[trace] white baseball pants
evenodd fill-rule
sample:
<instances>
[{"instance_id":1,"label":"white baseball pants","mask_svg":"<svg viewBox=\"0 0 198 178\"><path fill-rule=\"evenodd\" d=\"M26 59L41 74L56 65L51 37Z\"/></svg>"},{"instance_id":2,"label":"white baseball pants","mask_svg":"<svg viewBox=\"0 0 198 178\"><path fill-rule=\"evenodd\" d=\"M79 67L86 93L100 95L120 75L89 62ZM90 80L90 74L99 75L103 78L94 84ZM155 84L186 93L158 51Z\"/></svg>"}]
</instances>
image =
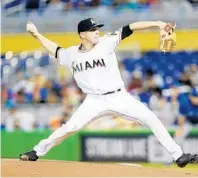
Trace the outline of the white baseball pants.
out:
<instances>
[{"instance_id":1,"label":"white baseball pants","mask_svg":"<svg viewBox=\"0 0 198 178\"><path fill-rule=\"evenodd\" d=\"M127 119L135 119L147 126L151 129L159 141L166 149L172 156L175 161L183 154L181 147L176 144L167 131L163 125L154 113L146 106L138 100L134 98L128 93L127 93L125 89L120 90L122 91L111 94L105 95L96 95L88 94L83 102L77 110L72 116L66 124L64 124L50 135L47 139L41 140L39 144L34 147L34 149L39 157L44 155L54 146L58 144L67 137L86 126L89 123L107 112L112 111L119 115L126 116Z\"/></svg>"}]
</instances>

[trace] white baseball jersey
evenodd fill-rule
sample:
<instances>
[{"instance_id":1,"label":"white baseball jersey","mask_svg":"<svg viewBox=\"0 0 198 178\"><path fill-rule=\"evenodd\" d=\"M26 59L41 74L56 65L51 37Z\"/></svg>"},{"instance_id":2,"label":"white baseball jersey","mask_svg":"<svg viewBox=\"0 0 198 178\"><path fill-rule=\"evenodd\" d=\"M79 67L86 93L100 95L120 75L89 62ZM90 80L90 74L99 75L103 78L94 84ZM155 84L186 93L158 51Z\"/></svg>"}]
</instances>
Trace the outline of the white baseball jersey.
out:
<instances>
[{"instance_id":1,"label":"white baseball jersey","mask_svg":"<svg viewBox=\"0 0 198 178\"><path fill-rule=\"evenodd\" d=\"M58 47L57 48L55 56L59 58L60 64L69 66L78 85L85 93L88 93L85 99L69 120L54 132L46 139L41 140L34 148L38 157L43 156L53 147L58 143L75 132L78 131L96 119L112 112L117 115L122 115L126 119L131 120L135 119L151 128L153 132L160 142L172 156L175 161L183 154L181 147L172 139L163 125L154 113L149 110L149 108L142 103L131 96L125 89L106 95L100 95L109 92L117 90L124 86L118 67L117 59L114 51L117 44L123 39L133 33L128 26L127 26L113 33L100 38L99 42L89 51L82 53L84 52L79 51L79 46L75 46L65 49ZM99 95L93 95L98 93Z\"/></svg>"},{"instance_id":2,"label":"white baseball jersey","mask_svg":"<svg viewBox=\"0 0 198 178\"><path fill-rule=\"evenodd\" d=\"M73 46L67 49L61 48L58 52L58 57L61 65L67 65L70 69L76 81L77 85L81 88L84 93L99 94L103 94L107 92L114 91L124 87L124 83L121 77L120 71L119 71L117 58L114 51L116 47L121 41L121 34L122 28L114 33L108 34L100 38L98 43L90 50L85 52L80 51L78 46Z\"/></svg>"}]
</instances>

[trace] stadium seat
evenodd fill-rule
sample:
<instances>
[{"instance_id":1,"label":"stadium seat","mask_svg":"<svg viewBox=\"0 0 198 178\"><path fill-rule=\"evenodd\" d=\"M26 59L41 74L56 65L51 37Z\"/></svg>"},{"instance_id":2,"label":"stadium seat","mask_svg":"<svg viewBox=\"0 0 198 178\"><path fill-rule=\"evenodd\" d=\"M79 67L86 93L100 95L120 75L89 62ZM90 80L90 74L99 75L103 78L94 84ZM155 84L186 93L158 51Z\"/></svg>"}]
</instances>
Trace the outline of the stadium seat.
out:
<instances>
[{"instance_id":1,"label":"stadium seat","mask_svg":"<svg viewBox=\"0 0 198 178\"><path fill-rule=\"evenodd\" d=\"M166 76L170 76L173 80L178 78L181 72L183 72L187 67L188 66L193 63L198 65L198 51L189 52L183 51L174 52L165 54L161 52L154 51L150 51L145 53L144 54L140 60L134 60L127 58L123 60L123 63L125 67L125 69L131 72L136 69L141 69L139 70L145 71L146 69L151 68L154 70L164 78L166 78Z\"/></svg>"}]
</instances>

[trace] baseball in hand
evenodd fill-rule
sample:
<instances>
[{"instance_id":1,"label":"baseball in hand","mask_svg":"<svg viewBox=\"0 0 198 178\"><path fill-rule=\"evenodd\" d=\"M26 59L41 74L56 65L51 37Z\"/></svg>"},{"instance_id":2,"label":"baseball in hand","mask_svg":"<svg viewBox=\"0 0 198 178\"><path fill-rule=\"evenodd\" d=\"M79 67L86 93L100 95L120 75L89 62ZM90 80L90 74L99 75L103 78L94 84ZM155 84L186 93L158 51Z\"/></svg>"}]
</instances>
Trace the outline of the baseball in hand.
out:
<instances>
[{"instance_id":1,"label":"baseball in hand","mask_svg":"<svg viewBox=\"0 0 198 178\"><path fill-rule=\"evenodd\" d=\"M38 31L36 27L32 22L28 21L26 27L27 30L30 34L31 32L31 36L32 34L35 38L38 33Z\"/></svg>"}]
</instances>

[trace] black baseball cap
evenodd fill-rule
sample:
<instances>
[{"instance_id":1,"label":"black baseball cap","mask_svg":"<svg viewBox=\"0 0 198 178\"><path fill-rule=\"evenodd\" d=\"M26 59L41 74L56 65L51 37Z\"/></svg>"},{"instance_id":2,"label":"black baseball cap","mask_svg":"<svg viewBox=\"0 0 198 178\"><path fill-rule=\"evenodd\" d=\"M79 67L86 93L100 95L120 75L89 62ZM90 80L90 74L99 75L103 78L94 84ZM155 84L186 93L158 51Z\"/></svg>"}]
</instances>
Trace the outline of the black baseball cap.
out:
<instances>
[{"instance_id":1,"label":"black baseball cap","mask_svg":"<svg viewBox=\"0 0 198 178\"><path fill-rule=\"evenodd\" d=\"M78 25L78 33L88 31L94 28L98 27L99 28L104 26L104 24L100 24L96 23L96 21L95 20L91 18L86 18L88 19L85 19L79 22Z\"/></svg>"}]
</instances>

